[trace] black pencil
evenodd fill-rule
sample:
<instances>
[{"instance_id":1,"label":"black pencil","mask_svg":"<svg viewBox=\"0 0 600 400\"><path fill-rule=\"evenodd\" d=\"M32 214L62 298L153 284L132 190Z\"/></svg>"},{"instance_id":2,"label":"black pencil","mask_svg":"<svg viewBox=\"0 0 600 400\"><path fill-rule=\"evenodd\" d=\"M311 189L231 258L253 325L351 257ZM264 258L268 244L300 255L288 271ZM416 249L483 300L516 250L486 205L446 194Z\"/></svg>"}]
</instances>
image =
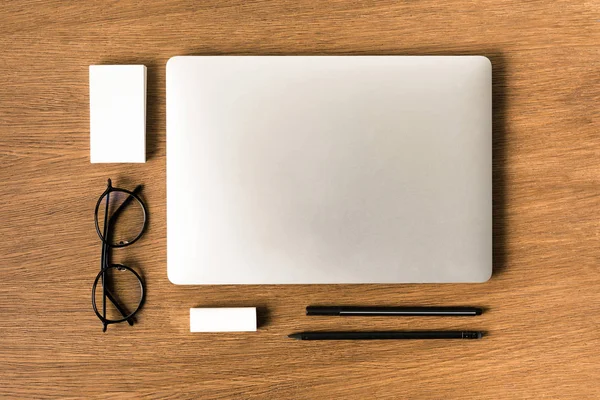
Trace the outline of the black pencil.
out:
<instances>
[{"instance_id":1,"label":"black pencil","mask_svg":"<svg viewBox=\"0 0 600 400\"><path fill-rule=\"evenodd\" d=\"M479 339L483 336L483 332L475 331L381 331L377 332L305 332L292 334L287 337L299 340L379 340L402 339L412 339L416 340L427 339Z\"/></svg>"},{"instance_id":2,"label":"black pencil","mask_svg":"<svg viewBox=\"0 0 600 400\"><path fill-rule=\"evenodd\" d=\"M349 306L308 306L306 309L306 315L313 316L474 316L481 315L483 311L481 308L471 307L377 307L369 306L365 307Z\"/></svg>"}]
</instances>

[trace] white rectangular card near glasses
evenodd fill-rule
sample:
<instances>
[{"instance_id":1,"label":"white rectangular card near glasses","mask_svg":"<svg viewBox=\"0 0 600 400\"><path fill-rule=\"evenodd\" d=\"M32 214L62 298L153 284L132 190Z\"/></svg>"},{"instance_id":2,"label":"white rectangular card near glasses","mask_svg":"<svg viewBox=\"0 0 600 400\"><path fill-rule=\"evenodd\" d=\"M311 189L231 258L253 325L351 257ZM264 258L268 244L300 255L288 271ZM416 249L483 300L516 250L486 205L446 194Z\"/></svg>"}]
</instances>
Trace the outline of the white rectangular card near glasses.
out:
<instances>
[{"instance_id":1,"label":"white rectangular card near glasses","mask_svg":"<svg viewBox=\"0 0 600 400\"><path fill-rule=\"evenodd\" d=\"M175 284L261 284L476 282L486 281L492 273L492 133L491 64L487 58L476 56L201 56L172 58L167 65L167 227L168 277Z\"/></svg>"}]
</instances>

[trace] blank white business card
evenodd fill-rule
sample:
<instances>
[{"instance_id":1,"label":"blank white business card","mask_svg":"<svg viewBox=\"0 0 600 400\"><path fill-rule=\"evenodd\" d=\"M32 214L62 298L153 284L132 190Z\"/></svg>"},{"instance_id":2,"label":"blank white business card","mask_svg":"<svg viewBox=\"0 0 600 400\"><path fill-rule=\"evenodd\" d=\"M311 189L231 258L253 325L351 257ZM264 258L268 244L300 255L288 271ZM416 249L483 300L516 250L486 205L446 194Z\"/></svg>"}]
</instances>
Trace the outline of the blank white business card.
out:
<instances>
[{"instance_id":1,"label":"blank white business card","mask_svg":"<svg viewBox=\"0 0 600 400\"><path fill-rule=\"evenodd\" d=\"M248 332L257 330L257 312L255 307L239 307L237 308L190 308L190 332Z\"/></svg>"},{"instance_id":2,"label":"blank white business card","mask_svg":"<svg viewBox=\"0 0 600 400\"><path fill-rule=\"evenodd\" d=\"M146 156L146 67L142 65L90 65L89 70L90 100L90 159L92 163L145 163Z\"/></svg>"}]
</instances>

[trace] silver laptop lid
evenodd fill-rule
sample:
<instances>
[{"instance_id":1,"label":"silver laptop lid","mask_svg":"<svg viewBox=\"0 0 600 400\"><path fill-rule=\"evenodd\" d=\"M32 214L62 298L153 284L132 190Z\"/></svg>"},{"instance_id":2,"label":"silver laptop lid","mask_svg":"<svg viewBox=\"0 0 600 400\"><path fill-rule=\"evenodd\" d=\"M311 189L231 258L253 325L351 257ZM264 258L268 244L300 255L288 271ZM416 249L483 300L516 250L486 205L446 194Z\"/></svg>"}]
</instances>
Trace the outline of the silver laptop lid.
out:
<instances>
[{"instance_id":1,"label":"silver laptop lid","mask_svg":"<svg viewBox=\"0 0 600 400\"><path fill-rule=\"evenodd\" d=\"M490 277L492 269L492 231L491 66L488 59L477 56L205 56L171 58L167 65L167 252L169 280L178 284L393 283L432 282L483 282Z\"/></svg>"}]
</instances>

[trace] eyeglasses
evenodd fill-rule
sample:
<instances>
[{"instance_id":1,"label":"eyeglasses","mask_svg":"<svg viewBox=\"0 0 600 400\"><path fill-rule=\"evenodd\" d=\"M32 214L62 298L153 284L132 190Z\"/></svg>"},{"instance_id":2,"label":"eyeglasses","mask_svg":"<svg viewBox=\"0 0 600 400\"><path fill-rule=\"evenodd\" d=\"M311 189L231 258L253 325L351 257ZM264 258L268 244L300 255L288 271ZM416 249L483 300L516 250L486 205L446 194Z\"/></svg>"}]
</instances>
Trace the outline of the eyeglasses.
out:
<instances>
[{"instance_id":1,"label":"eyeglasses","mask_svg":"<svg viewBox=\"0 0 600 400\"><path fill-rule=\"evenodd\" d=\"M134 317L143 305L145 294L144 282L141 276L131 268L122 264L111 263L111 249L125 247L134 243L143 235L147 221L147 210L145 205L138 195L142 188L141 184L132 191L113 187L109 178L107 188L99 198L95 208L95 222L96 230L102 242L100 273L96 276L92 289L92 303L94 311L103 324L103 333L107 330L108 325L127 321L129 325L133 325L135 321ZM101 311L97 308L101 304Z\"/></svg>"}]
</instances>

